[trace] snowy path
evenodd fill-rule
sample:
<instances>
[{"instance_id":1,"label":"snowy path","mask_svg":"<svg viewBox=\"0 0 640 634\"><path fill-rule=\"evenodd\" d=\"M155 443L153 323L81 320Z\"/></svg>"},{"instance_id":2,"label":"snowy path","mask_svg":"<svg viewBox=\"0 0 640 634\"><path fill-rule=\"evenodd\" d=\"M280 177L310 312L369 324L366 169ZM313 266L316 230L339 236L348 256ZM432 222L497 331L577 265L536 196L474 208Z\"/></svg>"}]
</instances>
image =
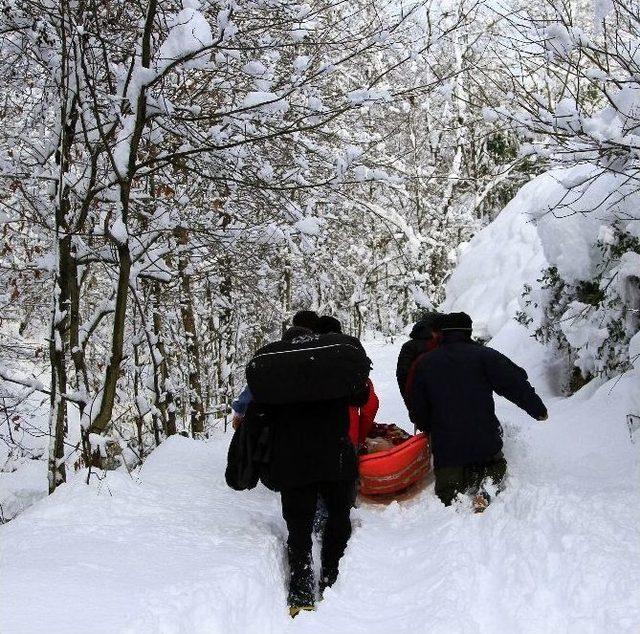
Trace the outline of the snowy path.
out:
<instances>
[{"instance_id":1,"label":"snowy path","mask_svg":"<svg viewBox=\"0 0 640 634\"><path fill-rule=\"evenodd\" d=\"M320 633L414 634L637 633L640 629L640 496L638 484L638 446L631 443L624 422L625 404L605 387L593 394L551 401L550 423L534 423L510 405L500 403L500 415L506 426L506 453L511 467L508 488L482 516L444 508L433 495L432 484L411 501L385 506L363 505L355 512L356 528L341 568L341 577L314 614L304 614L293 622L286 616L282 542L285 534L277 496L262 488L237 494L224 486L223 469L228 438L204 444L176 437L158 448L135 479L117 472L95 487L72 483L1 528L0 633L59 633L266 634L283 632ZM399 420L403 414L392 371L398 346L370 345L375 365L374 379L384 405L379 420Z\"/></svg>"}]
</instances>

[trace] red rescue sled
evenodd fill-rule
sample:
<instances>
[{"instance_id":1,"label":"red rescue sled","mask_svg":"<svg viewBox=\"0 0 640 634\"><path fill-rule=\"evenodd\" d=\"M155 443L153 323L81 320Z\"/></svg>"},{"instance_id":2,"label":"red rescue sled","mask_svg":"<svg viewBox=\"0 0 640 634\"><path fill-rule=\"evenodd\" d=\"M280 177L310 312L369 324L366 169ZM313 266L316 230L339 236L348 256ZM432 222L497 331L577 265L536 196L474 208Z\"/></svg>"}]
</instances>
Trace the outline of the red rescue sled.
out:
<instances>
[{"instance_id":1,"label":"red rescue sled","mask_svg":"<svg viewBox=\"0 0 640 634\"><path fill-rule=\"evenodd\" d=\"M390 449L360 456L359 461L360 485L360 492L364 495L380 495L396 493L405 489L427 475L431 469L431 457L428 438L423 433L419 433Z\"/></svg>"}]
</instances>

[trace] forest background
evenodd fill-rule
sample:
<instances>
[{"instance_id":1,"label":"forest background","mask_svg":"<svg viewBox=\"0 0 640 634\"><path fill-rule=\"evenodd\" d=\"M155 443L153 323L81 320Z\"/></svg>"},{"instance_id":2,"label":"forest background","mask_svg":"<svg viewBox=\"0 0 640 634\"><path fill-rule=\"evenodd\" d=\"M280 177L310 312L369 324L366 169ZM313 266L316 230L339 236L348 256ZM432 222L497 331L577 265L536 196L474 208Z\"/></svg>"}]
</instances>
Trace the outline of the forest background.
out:
<instances>
[{"instance_id":1,"label":"forest background","mask_svg":"<svg viewBox=\"0 0 640 634\"><path fill-rule=\"evenodd\" d=\"M424 311L441 306L458 260L475 234L492 222L520 190L533 201L522 212L537 229L546 255L528 282L513 289L519 320L560 361L559 389L569 394L594 377L609 378L629 369L639 353L640 233L638 226L638 157L640 143L640 5L622 0L503 2L479 0L425 1L324 0L299 4L280 0L197 1L0 1L0 222L3 239L0 254L0 466L6 474L46 462L50 492L80 468L136 467L166 437L181 432L201 438L226 427L232 399L243 385L243 365L259 345L278 336L296 309L310 308L337 316L358 337L370 331L394 338ZM486 257L499 259L518 246L494 243ZM489 317L478 320L477 336L487 339L494 334ZM17 513L20 505L1 509L4 521Z\"/></svg>"}]
</instances>

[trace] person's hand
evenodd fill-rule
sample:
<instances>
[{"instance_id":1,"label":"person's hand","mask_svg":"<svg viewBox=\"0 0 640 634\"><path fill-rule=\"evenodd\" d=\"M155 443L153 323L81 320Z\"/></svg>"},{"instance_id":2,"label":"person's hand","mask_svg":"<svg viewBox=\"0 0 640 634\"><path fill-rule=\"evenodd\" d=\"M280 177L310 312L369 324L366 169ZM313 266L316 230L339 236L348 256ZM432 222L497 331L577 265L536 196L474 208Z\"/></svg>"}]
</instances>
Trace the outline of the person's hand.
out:
<instances>
[{"instance_id":1,"label":"person's hand","mask_svg":"<svg viewBox=\"0 0 640 634\"><path fill-rule=\"evenodd\" d=\"M232 420L232 428L235 430L239 429L238 428L241 424L244 418L236 414L234 414Z\"/></svg>"},{"instance_id":2,"label":"person's hand","mask_svg":"<svg viewBox=\"0 0 640 634\"><path fill-rule=\"evenodd\" d=\"M543 415L538 417L537 420L540 421L547 421L548 419L548 413L546 413Z\"/></svg>"}]
</instances>

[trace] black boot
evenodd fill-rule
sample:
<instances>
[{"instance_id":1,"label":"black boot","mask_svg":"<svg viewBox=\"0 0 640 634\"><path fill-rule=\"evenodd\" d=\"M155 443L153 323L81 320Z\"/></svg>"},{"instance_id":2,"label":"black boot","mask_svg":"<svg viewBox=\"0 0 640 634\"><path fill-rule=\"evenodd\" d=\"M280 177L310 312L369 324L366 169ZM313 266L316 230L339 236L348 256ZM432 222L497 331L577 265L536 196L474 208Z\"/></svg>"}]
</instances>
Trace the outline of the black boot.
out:
<instances>
[{"instance_id":1,"label":"black boot","mask_svg":"<svg viewBox=\"0 0 640 634\"><path fill-rule=\"evenodd\" d=\"M292 608L312 608L315 602L314 591L314 580L311 555L306 553L301 555L294 552L288 548L289 563L290 567L290 578L288 598L288 605Z\"/></svg>"},{"instance_id":2,"label":"black boot","mask_svg":"<svg viewBox=\"0 0 640 634\"><path fill-rule=\"evenodd\" d=\"M323 566L321 573L320 579L319 586L320 597L322 598L325 590L333 585L337 579L338 574L338 570L337 566Z\"/></svg>"}]
</instances>

